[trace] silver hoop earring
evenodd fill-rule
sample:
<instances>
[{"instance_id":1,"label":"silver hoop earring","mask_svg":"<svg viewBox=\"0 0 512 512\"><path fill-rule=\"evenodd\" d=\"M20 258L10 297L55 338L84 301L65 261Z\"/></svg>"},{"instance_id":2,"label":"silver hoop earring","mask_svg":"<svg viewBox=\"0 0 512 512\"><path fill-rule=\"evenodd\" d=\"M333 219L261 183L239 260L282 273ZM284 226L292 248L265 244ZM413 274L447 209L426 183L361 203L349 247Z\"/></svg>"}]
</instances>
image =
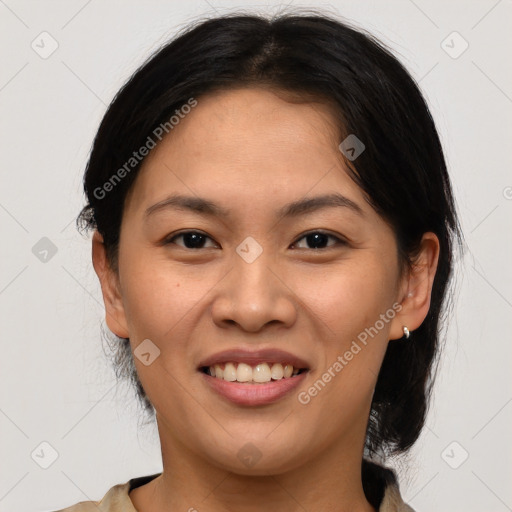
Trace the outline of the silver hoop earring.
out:
<instances>
[{"instance_id":1,"label":"silver hoop earring","mask_svg":"<svg viewBox=\"0 0 512 512\"><path fill-rule=\"evenodd\" d=\"M410 335L410 332L406 326L403 326L403 330L405 338L408 339L409 339Z\"/></svg>"}]
</instances>

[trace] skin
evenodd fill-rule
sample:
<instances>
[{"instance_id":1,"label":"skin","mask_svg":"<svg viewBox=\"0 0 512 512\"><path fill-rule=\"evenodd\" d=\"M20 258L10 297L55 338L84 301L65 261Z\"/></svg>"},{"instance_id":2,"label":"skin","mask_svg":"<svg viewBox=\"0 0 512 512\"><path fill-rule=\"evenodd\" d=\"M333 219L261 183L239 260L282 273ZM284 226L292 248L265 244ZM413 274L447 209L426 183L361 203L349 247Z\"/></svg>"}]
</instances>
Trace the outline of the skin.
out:
<instances>
[{"instance_id":1,"label":"skin","mask_svg":"<svg viewBox=\"0 0 512 512\"><path fill-rule=\"evenodd\" d=\"M366 426L377 375L388 344L402 337L404 324L413 332L427 315L440 246L435 234L426 232L413 270L400 274L395 237L392 228L370 207L357 185L348 176L330 109L322 104L288 102L284 96L259 88L242 88L199 97L197 106L151 151L126 199L120 237L118 274L109 268L100 234L93 234L93 262L102 286L108 328L119 336L129 338L133 350L148 337L162 351L148 367L135 358L139 378L155 408L163 458L163 475L129 493L135 507L139 512L190 510L257 512L271 507L291 511L373 511L363 492L360 473ZM201 358L234 347L255 348L274 347L290 351L308 361L310 370L302 386L277 402L259 407L237 406L208 389L197 369ZM396 302L402 308L306 406L298 402L297 393L306 390L343 354L362 331L374 324ZM161 210L145 220L144 210L174 193L204 197L231 211L227 219L178 209ZM326 207L292 218L276 217L276 211L289 202L335 192L345 195L361 208L363 216L345 207ZM203 248L187 248L183 236L166 245L161 242L177 231L197 230L206 235ZM254 238L264 250L256 260L247 264L235 250L248 235ZM248 441L257 447L262 456L254 466L246 467L236 455ZM303 234L321 230L335 237L324 239L324 248L314 249Z\"/></svg>"}]
</instances>

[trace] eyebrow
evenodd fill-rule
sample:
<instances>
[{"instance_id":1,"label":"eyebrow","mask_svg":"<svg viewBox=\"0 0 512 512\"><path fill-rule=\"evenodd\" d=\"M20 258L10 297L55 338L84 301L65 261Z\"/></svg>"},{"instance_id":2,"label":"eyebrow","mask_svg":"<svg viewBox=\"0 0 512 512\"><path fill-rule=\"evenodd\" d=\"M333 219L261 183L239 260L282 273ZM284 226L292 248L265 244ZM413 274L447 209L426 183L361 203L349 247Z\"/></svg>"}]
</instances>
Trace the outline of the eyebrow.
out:
<instances>
[{"instance_id":1,"label":"eyebrow","mask_svg":"<svg viewBox=\"0 0 512 512\"><path fill-rule=\"evenodd\" d=\"M287 204L278 210L276 214L277 217L295 217L316 211L324 208L335 207L347 208L360 216L364 217L364 211L359 205L350 199L338 193L333 193L306 199L301 199ZM144 214L144 218L147 219L156 212L171 209L186 210L208 216L214 216L226 218L230 216L231 210L224 208L208 199L195 196L187 196L178 194L174 194L159 202L147 208Z\"/></svg>"}]
</instances>

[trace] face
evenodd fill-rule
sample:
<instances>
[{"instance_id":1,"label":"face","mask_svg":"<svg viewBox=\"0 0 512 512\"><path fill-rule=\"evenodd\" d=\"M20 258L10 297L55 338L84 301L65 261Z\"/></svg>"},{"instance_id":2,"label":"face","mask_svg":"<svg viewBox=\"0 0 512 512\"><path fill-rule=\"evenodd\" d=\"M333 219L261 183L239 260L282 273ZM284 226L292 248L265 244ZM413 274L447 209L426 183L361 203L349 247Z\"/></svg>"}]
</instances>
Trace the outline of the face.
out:
<instances>
[{"instance_id":1,"label":"face","mask_svg":"<svg viewBox=\"0 0 512 512\"><path fill-rule=\"evenodd\" d=\"M287 102L284 98L263 89L245 88L199 97L197 106L150 152L126 200L120 236L119 273L108 277L99 272L107 308L107 322L112 332L129 339L133 350L147 355L134 357L140 381L155 408L163 450L183 449L204 462L242 474L270 474L298 468L330 454L349 453L360 458L371 400L379 368L389 340L402 337L402 325L415 329L428 309L431 278L426 273L424 297L419 286L409 296L411 281L400 276L394 232L365 201L362 191L348 176L331 110L320 104ZM305 372L265 384L232 382L205 374L201 367L215 360L226 375L232 371L230 363L249 362L253 379L269 377L265 362L278 378L280 366L292 361ZM241 363L238 378L251 378ZM236 350L234 354L216 356L227 350ZM247 453L257 462L248 464ZM96 251L96 270L100 257Z\"/></svg>"}]
</instances>

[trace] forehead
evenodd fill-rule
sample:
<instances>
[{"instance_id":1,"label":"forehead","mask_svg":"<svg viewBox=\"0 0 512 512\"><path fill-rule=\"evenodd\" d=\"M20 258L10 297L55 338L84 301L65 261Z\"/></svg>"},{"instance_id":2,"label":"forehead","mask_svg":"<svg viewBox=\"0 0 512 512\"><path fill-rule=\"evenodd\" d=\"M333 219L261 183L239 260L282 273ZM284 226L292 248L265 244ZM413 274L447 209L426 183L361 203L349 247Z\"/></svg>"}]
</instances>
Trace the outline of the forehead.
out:
<instances>
[{"instance_id":1,"label":"forehead","mask_svg":"<svg viewBox=\"0 0 512 512\"><path fill-rule=\"evenodd\" d=\"M262 159L283 157L290 160L290 149L298 150L305 155L315 147L326 146L333 152L339 143L337 124L330 107L320 102L299 102L287 98L287 93L258 88L245 87L238 89L219 91L200 97L195 108L181 119L169 134L152 152L148 161L154 156L170 150L180 153L179 149L185 145L190 156L222 159L238 155L249 163L257 159L258 154Z\"/></svg>"},{"instance_id":2,"label":"forehead","mask_svg":"<svg viewBox=\"0 0 512 512\"><path fill-rule=\"evenodd\" d=\"M326 193L337 189L362 199L360 188L347 176L345 163L339 148L339 131L332 107L320 102L301 102L290 98L284 93L258 88L241 88L232 90L220 91L198 98L197 104L151 152L144 162L132 191L137 203L163 200L167 189L185 189L202 196L218 196L234 202L241 194L254 202L258 197L266 203L278 201L281 195L284 203L306 195L309 191Z\"/></svg>"}]
</instances>

